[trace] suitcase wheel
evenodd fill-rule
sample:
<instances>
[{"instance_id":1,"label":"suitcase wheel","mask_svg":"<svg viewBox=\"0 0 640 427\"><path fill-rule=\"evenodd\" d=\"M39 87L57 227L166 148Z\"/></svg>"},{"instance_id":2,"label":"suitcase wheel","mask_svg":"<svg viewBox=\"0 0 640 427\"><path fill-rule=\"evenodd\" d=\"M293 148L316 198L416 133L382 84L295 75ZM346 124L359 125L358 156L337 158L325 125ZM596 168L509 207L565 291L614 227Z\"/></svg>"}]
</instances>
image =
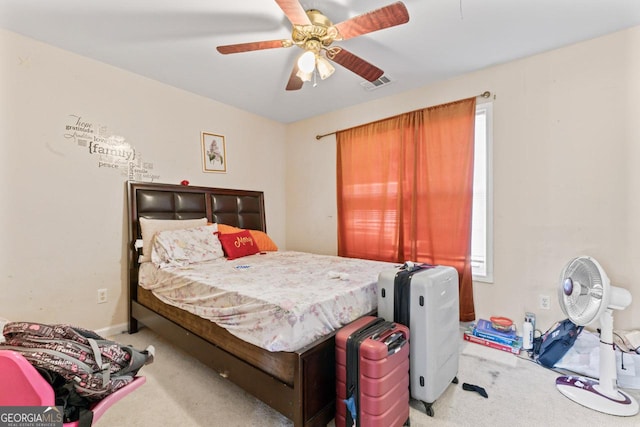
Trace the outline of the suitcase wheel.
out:
<instances>
[{"instance_id":1,"label":"suitcase wheel","mask_svg":"<svg viewBox=\"0 0 640 427\"><path fill-rule=\"evenodd\" d=\"M422 403L425 405L425 411L428 416L433 417L434 415L434 411L432 407L433 403L428 403L423 401Z\"/></svg>"},{"instance_id":2,"label":"suitcase wheel","mask_svg":"<svg viewBox=\"0 0 640 427\"><path fill-rule=\"evenodd\" d=\"M434 411L432 405L433 405L433 401L432 403L428 403L423 401L422 403L425 405L425 411L428 416L433 417L434 415ZM459 381L456 375L452 380L451 382L454 384L458 384Z\"/></svg>"}]
</instances>

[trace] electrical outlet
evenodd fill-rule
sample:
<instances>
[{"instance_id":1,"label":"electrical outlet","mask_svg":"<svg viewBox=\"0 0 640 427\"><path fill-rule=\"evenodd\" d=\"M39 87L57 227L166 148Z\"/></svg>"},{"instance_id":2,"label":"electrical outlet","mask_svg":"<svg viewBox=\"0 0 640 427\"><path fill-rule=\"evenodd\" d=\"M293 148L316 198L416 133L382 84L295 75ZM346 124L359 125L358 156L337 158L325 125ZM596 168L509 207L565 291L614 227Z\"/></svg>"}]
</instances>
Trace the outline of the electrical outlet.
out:
<instances>
[{"instance_id":1,"label":"electrical outlet","mask_svg":"<svg viewBox=\"0 0 640 427\"><path fill-rule=\"evenodd\" d=\"M98 289L97 302L99 304L106 303L108 300L107 289L103 289Z\"/></svg>"},{"instance_id":2,"label":"electrical outlet","mask_svg":"<svg viewBox=\"0 0 640 427\"><path fill-rule=\"evenodd\" d=\"M550 299L549 295L540 295L539 298L539 305L540 309L550 310Z\"/></svg>"}]
</instances>

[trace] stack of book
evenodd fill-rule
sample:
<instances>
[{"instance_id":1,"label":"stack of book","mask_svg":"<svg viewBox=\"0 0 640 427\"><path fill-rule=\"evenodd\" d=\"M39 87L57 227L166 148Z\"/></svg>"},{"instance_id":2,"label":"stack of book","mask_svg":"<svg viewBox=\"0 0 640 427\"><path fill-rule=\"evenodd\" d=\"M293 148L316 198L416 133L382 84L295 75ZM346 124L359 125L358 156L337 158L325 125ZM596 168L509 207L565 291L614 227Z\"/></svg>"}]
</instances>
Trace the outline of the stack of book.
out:
<instances>
[{"instance_id":1,"label":"stack of book","mask_svg":"<svg viewBox=\"0 0 640 427\"><path fill-rule=\"evenodd\" d=\"M496 349L515 354L519 354L522 344L522 338L518 337L515 330L503 331L493 328L490 321L483 319L479 319L476 324L471 326L468 330L464 332L464 339L467 341L487 346Z\"/></svg>"}]
</instances>

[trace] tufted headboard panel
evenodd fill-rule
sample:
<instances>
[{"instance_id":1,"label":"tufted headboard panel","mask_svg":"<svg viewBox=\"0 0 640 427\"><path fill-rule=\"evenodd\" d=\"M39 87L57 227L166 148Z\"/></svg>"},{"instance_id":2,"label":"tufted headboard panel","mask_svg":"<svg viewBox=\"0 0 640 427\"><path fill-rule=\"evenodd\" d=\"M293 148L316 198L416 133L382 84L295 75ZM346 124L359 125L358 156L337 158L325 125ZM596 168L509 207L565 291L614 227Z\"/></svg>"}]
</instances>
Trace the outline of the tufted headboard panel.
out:
<instances>
[{"instance_id":1,"label":"tufted headboard panel","mask_svg":"<svg viewBox=\"0 0 640 427\"><path fill-rule=\"evenodd\" d=\"M255 229L264 231L264 212L262 194L261 192L259 197L252 195L246 195L238 194L234 195L226 194L210 194L211 206L211 210L213 222L226 224L248 229Z\"/></svg>"},{"instance_id":2,"label":"tufted headboard panel","mask_svg":"<svg viewBox=\"0 0 640 427\"><path fill-rule=\"evenodd\" d=\"M206 198L204 194L154 190L145 190L139 189L134 194L136 201L137 214L136 218L143 217L153 219L174 219L179 220L186 219L201 218L207 216L206 203Z\"/></svg>"}]
</instances>

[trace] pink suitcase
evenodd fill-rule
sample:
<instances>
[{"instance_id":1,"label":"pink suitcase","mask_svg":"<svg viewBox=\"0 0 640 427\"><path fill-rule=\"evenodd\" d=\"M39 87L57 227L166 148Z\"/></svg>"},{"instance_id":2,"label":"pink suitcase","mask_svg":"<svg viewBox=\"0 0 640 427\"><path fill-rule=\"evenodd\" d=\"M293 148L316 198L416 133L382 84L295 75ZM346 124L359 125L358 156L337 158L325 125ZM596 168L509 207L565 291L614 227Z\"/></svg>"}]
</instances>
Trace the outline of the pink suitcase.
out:
<instances>
[{"instance_id":1,"label":"pink suitcase","mask_svg":"<svg viewBox=\"0 0 640 427\"><path fill-rule=\"evenodd\" d=\"M336 336L336 414L335 423L336 427L351 427L354 421L345 401L351 397L355 405L356 421L355 425L366 427L391 427L404 425L409 419L409 332L408 327L371 316L366 316L355 321L339 330Z\"/></svg>"}]
</instances>

